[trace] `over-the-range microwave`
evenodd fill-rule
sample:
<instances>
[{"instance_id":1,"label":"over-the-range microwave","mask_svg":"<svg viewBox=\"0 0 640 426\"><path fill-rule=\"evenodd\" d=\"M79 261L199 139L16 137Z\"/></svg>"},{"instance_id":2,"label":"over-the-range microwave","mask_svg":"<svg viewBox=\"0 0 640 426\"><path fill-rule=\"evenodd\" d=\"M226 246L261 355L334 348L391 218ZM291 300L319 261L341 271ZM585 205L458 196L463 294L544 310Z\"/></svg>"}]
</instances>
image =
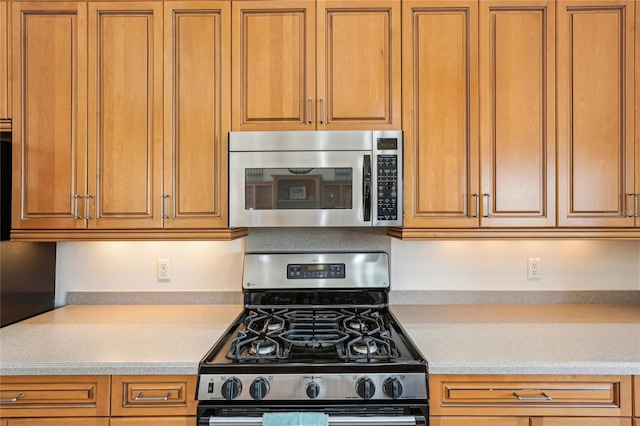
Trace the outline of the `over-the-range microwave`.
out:
<instances>
[{"instance_id":1,"label":"over-the-range microwave","mask_svg":"<svg viewBox=\"0 0 640 426\"><path fill-rule=\"evenodd\" d=\"M335 227L368 226L401 226L403 222L403 138L402 131L253 131L253 132L229 132L229 219L231 227L302 227L331 226Z\"/></svg>"}]
</instances>

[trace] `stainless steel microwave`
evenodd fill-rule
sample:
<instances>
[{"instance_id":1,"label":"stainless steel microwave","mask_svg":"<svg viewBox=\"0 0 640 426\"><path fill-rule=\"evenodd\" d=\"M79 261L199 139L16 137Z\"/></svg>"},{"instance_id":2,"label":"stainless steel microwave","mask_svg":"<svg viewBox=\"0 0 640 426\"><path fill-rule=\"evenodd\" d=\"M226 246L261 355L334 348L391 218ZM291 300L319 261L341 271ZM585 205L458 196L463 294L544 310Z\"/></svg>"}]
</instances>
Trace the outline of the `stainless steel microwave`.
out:
<instances>
[{"instance_id":1,"label":"stainless steel microwave","mask_svg":"<svg viewBox=\"0 0 640 426\"><path fill-rule=\"evenodd\" d=\"M307 227L326 226L340 227L363 226L401 226L403 222L403 148L403 131L266 131L262 132L229 132L229 219L231 227Z\"/></svg>"}]
</instances>

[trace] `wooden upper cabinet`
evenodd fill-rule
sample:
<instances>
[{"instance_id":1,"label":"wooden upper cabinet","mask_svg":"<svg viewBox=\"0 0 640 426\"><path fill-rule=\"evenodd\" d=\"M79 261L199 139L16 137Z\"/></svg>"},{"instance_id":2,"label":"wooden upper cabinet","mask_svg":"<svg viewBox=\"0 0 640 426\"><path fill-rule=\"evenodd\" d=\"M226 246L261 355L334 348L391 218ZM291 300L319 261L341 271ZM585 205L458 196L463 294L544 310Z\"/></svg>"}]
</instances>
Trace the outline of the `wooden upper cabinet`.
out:
<instances>
[{"instance_id":1,"label":"wooden upper cabinet","mask_svg":"<svg viewBox=\"0 0 640 426\"><path fill-rule=\"evenodd\" d=\"M403 1L403 123L405 150L405 227L444 228L473 228L479 226L478 198L479 194L478 109L478 1Z\"/></svg>"},{"instance_id":2,"label":"wooden upper cabinet","mask_svg":"<svg viewBox=\"0 0 640 426\"><path fill-rule=\"evenodd\" d=\"M227 135L230 124L230 2L183 1L177 2L165 2L165 55L164 74L165 80L164 195L166 199L163 206L164 228L207 228L227 226Z\"/></svg>"},{"instance_id":3,"label":"wooden upper cabinet","mask_svg":"<svg viewBox=\"0 0 640 426\"><path fill-rule=\"evenodd\" d=\"M313 117L313 101L315 94L315 1L259 1L232 1L232 73L233 77L232 116L232 130L254 130L267 129L271 130L294 129L302 130L315 128Z\"/></svg>"},{"instance_id":4,"label":"wooden upper cabinet","mask_svg":"<svg viewBox=\"0 0 640 426\"><path fill-rule=\"evenodd\" d=\"M89 3L88 72L88 136L89 140L88 195L89 228L160 228L162 224L162 145L163 35L162 2L97 2Z\"/></svg>"},{"instance_id":5,"label":"wooden upper cabinet","mask_svg":"<svg viewBox=\"0 0 640 426\"><path fill-rule=\"evenodd\" d=\"M9 3L6 1L0 1L0 119L6 119L11 117L11 95L9 89L11 85L9 77L10 76L9 63L9 40L11 39L10 30L9 7Z\"/></svg>"},{"instance_id":6,"label":"wooden upper cabinet","mask_svg":"<svg viewBox=\"0 0 640 426\"><path fill-rule=\"evenodd\" d=\"M315 119L319 130L350 129L401 129L401 23L400 0L370 0L363 4L353 1L319 0L317 4L317 86Z\"/></svg>"},{"instance_id":7,"label":"wooden upper cabinet","mask_svg":"<svg viewBox=\"0 0 640 426\"><path fill-rule=\"evenodd\" d=\"M544 0L480 0L480 82L481 204L481 226L486 227L552 227L556 224L555 204L555 2Z\"/></svg>"},{"instance_id":8,"label":"wooden upper cabinet","mask_svg":"<svg viewBox=\"0 0 640 426\"><path fill-rule=\"evenodd\" d=\"M558 153L558 226L632 227L634 222L634 188L634 0L583 1L559 1L557 11Z\"/></svg>"},{"instance_id":9,"label":"wooden upper cabinet","mask_svg":"<svg viewBox=\"0 0 640 426\"><path fill-rule=\"evenodd\" d=\"M86 97L86 50L87 4L78 2L11 2L11 35L13 78L13 200L12 228L84 228L86 223L76 218L82 216L83 205L81 196L86 195L86 107L82 102Z\"/></svg>"},{"instance_id":10,"label":"wooden upper cabinet","mask_svg":"<svg viewBox=\"0 0 640 426\"><path fill-rule=\"evenodd\" d=\"M400 2L396 0L359 2L349 1L281 1L232 1L233 31L232 35L233 65L232 130L388 129L400 127Z\"/></svg>"}]
</instances>

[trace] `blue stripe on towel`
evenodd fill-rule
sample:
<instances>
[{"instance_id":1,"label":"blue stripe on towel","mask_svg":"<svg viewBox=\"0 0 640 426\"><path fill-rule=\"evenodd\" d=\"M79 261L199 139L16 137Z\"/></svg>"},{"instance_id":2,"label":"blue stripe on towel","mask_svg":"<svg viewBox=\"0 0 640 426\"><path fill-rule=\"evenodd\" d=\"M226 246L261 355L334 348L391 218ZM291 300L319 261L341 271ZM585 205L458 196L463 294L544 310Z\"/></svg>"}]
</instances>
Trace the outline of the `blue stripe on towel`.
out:
<instances>
[{"instance_id":1,"label":"blue stripe on towel","mask_svg":"<svg viewBox=\"0 0 640 426\"><path fill-rule=\"evenodd\" d=\"M323 413L305 412L291 412L289 413L264 413L262 417L262 426L329 426L329 416Z\"/></svg>"}]
</instances>

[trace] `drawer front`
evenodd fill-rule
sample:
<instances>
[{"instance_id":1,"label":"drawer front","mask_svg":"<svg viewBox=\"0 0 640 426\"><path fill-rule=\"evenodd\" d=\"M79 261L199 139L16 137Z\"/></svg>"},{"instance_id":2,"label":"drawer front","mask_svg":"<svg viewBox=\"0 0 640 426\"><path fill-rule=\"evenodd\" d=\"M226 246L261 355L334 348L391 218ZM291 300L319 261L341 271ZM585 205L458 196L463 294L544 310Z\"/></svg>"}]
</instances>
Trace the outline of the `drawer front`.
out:
<instances>
[{"instance_id":1,"label":"drawer front","mask_svg":"<svg viewBox=\"0 0 640 426\"><path fill-rule=\"evenodd\" d=\"M167 426L192 426L196 424L196 417L142 417L128 418L123 417L119 418L112 418L111 421L110 426L160 426L158 425Z\"/></svg>"},{"instance_id":2,"label":"drawer front","mask_svg":"<svg viewBox=\"0 0 640 426\"><path fill-rule=\"evenodd\" d=\"M109 415L110 376L5 376L0 379L0 417L28 417L77 416L96 417Z\"/></svg>"},{"instance_id":3,"label":"drawer front","mask_svg":"<svg viewBox=\"0 0 640 426\"><path fill-rule=\"evenodd\" d=\"M631 426L631 418L583 418L551 417L546 418L531 418L531 426Z\"/></svg>"},{"instance_id":4,"label":"drawer front","mask_svg":"<svg viewBox=\"0 0 640 426\"><path fill-rule=\"evenodd\" d=\"M181 415L192 416L196 414L197 402L195 398L196 376L112 376L112 403L111 412L112 416L147 416L162 415L177 416Z\"/></svg>"},{"instance_id":5,"label":"drawer front","mask_svg":"<svg viewBox=\"0 0 640 426\"><path fill-rule=\"evenodd\" d=\"M633 411L633 416L638 417L640 417L640 376L634 376L633 379L633 391L634 399L633 406L634 404Z\"/></svg>"},{"instance_id":6,"label":"drawer front","mask_svg":"<svg viewBox=\"0 0 640 426\"><path fill-rule=\"evenodd\" d=\"M529 417L446 417L430 417L430 426L529 426Z\"/></svg>"},{"instance_id":7,"label":"drawer front","mask_svg":"<svg viewBox=\"0 0 640 426\"><path fill-rule=\"evenodd\" d=\"M430 377L430 386L432 395L431 412L435 415L558 415L595 416L631 416L631 376L517 376L461 375L441 376L435 375Z\"/></svg>"},{"instance_id":8,"label":"drawer front","mask_svg":"<svg viewBox=\"0 0 640 426\"><path fill-rule=\"evenodd\" d=\"M7 426L35 426L33 425L42 426L109 426L109 418L105 417L106 418L55 418L45 419L41 418L37 419L30 418L10 419L8 421Z\"/></svg>"}]
</instances>

